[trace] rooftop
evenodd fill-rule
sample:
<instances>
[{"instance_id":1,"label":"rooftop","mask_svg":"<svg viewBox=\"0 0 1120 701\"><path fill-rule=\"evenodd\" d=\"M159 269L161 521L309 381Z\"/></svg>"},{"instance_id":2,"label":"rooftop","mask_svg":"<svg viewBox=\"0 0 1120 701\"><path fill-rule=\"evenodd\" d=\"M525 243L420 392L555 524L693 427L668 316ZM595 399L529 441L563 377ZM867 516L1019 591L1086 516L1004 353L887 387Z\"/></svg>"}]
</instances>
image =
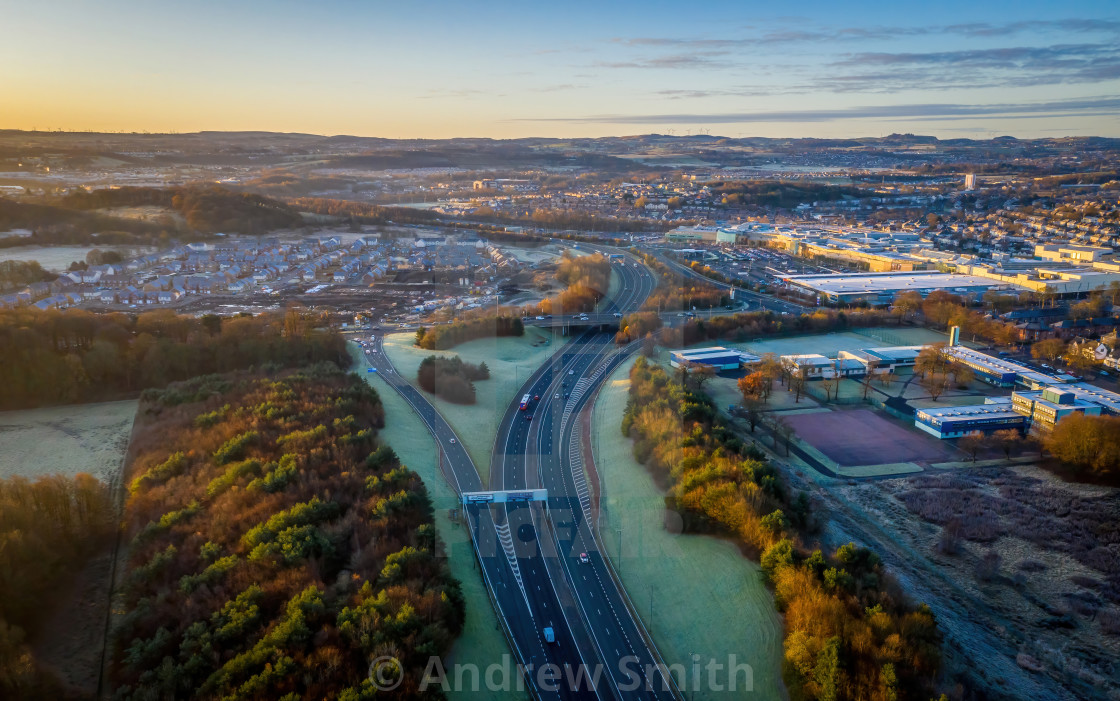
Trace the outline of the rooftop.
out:
<instances>
[{"instance_id":1,"label":"rooftop","mask_svg":"<svg viewBox=\"0 0 1120 701\"><path fill-rule=\"evenodd\" d=\"M800 275L788 276L783 279L799 285L830 294L845 294L873 292L923 291L939 289L953 290L958 287L962 292L975 287L993 288L1001 286L991 279L979 276L934 272L907 272L905 273L870 273L854 275Z\"/></svg>"}]
</instances>

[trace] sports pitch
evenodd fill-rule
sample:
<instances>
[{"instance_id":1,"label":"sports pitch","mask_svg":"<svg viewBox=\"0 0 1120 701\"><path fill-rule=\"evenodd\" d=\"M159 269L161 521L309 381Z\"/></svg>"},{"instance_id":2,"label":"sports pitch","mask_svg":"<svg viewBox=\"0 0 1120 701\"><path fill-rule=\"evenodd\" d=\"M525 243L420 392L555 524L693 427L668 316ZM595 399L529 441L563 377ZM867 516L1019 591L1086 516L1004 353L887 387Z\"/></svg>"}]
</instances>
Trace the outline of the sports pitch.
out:
<instances>
[{"instance_id":1,"label":"sports pitch","mask_svg":"<svg viewBox=\"0 0 1120 701\"><path fill-rule=\"evenodd\" d=\"M909 430L890 421L867 409L789 415L784 418L795 430L800 440L809 444L840 466L857 466L917 462L930 463L948 461L958 454L953 446L914 430Z\"/></svg>"}]
</instances>

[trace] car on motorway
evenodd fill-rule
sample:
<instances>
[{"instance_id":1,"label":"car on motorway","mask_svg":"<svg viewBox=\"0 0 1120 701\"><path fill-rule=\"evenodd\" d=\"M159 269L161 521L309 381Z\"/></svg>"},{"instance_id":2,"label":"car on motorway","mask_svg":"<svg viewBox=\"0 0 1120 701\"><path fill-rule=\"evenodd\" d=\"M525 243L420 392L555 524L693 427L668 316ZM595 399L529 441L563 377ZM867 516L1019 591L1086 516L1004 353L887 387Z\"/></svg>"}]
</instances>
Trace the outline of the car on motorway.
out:
<instances>
[{"instance_id":1,"label":"car on motorway","mask_svg":"<svg viewBox=\"0 0 1120 701\"><path fill-rule=\"evenodd\" d=\"M622 313L616 312L612 315L616 318L620 318L624 315L620 314Z\"/></svg>"},{"instance_id":2,"label":"car on motorway","mask_svg":"<svg viewBox=\"0 0 1120 701\"><path fill-rule=\"evenodd\" d=\"M546 318L543 316L538 316L537 315L536 320L543 320Z\"/></svg>"},{"instance_id":3,"label":"car on motorway","mask_svg":"<svg viewBox=\"0 0 1120 701\"><path fill-rule=\"evenodd\" d=\"M570 375L574 375L574 370L569 370L568 374Z\"/></svg>"},{"instance_id":4,"label":"car on motorway","mask_svg":"<svg viewBox=\"0 0 1120 701\"><path fill-rule=\"evenodd\" d=\"M590 563L589 562L589 558L588 553L584 552L579 554L579 561L584 564Z\"/></svg>"},{"instance_id":5,"label":"car on motorway","mask_svg":"<svg viewBox=\"0 0 1120 701\"><path fill-rule=\"evenodd\" d=\"M554 399L560 399L560 395L561 394L557 393L554 395Z\"/></svg>"},{"instance_id":6,"label":"car on motorway","mask_svg":"<svg viewBox=\"0 0 1120 701\"><path fill-rule=\"evenodd\" d=\"M452 444L456 444L457 442L458 441L454 438L452 438L448 441Z\"/></svg>"},{"instance_id":7,"label":"car on motorway","mask_svg":"<svg viewBox=\"0 0 1120 701\"><path fill-rule=\"evenodd\" d=\"M545 642L552 644L556 642L556 639L554 629L551 627L544 627L542 632Z\"/></svg>"},{"instance_id":8,"label":"car on motorway","mask_svg":"<svg viewBox=\"0 0 1120 701\"><path fill-rule=\"evenodd\" d=\"M564 394L564 398L566 399L570 397L570 393L566 392Z\"/></svg>"},{"instance_id":9,"label":"car on motorway","mask_svg":"<svg viewBox=\"0 0 1120 701\"><path fill-rule=\"evenodd\" d=\"M533 401L539 401L540 398L539 395L534 395L533 397Z\"/></svg>"},{"instance_id":10,"label":"car on motorway","mask_svg":"<svg viewBox=\"0 0 1120 701\"><path fill-rule=\"evenodd\" d=\"M526 418L528 421L532 421L534 415L528 414L527 413Z\"/></svg>"}]
</instances>

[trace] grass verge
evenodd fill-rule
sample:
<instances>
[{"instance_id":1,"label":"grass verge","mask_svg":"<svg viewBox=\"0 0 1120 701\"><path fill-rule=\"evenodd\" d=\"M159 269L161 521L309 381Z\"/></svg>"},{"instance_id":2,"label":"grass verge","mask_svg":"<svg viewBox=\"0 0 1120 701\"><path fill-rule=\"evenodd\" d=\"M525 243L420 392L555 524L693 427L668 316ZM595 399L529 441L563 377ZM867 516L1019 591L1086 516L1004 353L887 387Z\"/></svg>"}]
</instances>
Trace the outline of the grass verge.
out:
<instances>
[{"instance_id":1,"label":"grass verge","mask_svg":"<svg viewBox=\"0 0 1120 701\"><path fill-rule=\"evenodd\" d=\"M377 375L364 373L364 362L350 343L358 368L380 395L386 412L386 426L380 432L381 439L397 453L402 462L421 476L434 506L436 527L445 545L450 569L461 584L466 606L464 629L444 661L449 681L453 681L451 664L475 665L480 671L512 654L493 609L477 566L469 536L464 527L449 520L449 509L456 507L459 501L436 464L436 447L430 433L409 405L386 383ZM487 698L503 701L528 700L526 692L509 691L486 691ZM446 693L452 701L478 698L478 693L467 689Z\"/></svg>"},{"instance_id":2,"label":"grass verge","mask_svg":"<svg viewBox=\"0 0 1120 701\"><path fill-rule=\"evenodd\" d=\"M654 638L667 664L691 665L696 654L704 666L711 658L725 665L733 653L737 662L752 665L754 698L786 699L780 676L782 649L782 625L769 591L762 582L758 565L741 555L733 543L713 537L672 533L665 528L664 494L642 466L633 459L630 440L621 435L619 427L628 396L630 360L608 378L595 403L592 425L592 442L602 488L600 527L603 541L638 612ZM694 691L693 699L744 698L742 686L735 692Z\"/></svg>"},{"instance_id":3,"label":"grass verge","mask_svg":"<svg viewBox=\"0 0 1120 701\"><path fill-rule=\"evenodd\" d=\"M429 399L458 434L480 473L483 484L489 483L489 466L498 424L523 383L558 347L552 333L529 327L521 337L485 338L468 342L446 351L430 351L414 347L415 333L392 334L384 338L384 349L402 377L415 385L417 369L424 358L434 354L446 357L460 356L465 362L476 363L485 361L491 372L491 378L476 383L476 404L461 406L427 394Z\"/></svg>"}]
</instances>

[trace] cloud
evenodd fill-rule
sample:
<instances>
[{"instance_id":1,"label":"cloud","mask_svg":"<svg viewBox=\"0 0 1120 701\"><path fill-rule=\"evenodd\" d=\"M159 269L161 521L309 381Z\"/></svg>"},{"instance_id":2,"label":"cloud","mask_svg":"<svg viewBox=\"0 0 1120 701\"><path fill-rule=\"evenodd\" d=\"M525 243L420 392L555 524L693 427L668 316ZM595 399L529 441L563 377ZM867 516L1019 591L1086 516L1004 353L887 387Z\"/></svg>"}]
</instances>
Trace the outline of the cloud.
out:
<instances>
[{"instance_id":1,"label":"cloud","mask_svg":"<svg viewBox=\"0 0 1120 701\"><path fill-rule=\"evenodd\" d=\"M418 96L421 99L450 98L463 99L481 97L503 97L504 93L497 93L484 90L459 88L459 89L430 90L425 93Z\"/></svg>"},{"instance_id":2,"label":"cloud","mask_svg":"<svg viewBox=\"0 0 1120 701\"><path fill-rule=\"evenodd\" d=\"M936 52L866 52L847 55L827 66L824 77L814 80L806 87L841 92L894 92L917 89L1028 87L1061 84L1090 84L1120 78L1120 45L1099 43L1008 47Z\"/></svg>"},{"instance_id":3,"label":"cloud","mask_svg":"<svg viewBox=\"0 0 1120 701\"><path fill-rule=\"evenodd\" d=\"M1120 20L1080 18L1076 19L1023 21L999 24L983 23L964 23L922 27L906 26L799 28L766 31L738 38L618 37L611 39L612 43L633 47L673 47L693 49L742 49L762 44L784 44L829 41L856 41L885 40L917 36L954 35L968 37L1005 37L1028 33L1052 34L1061 31L1079 34L1120 34Z\"/></svg>"},{"instance_id":4,"label":"cloud","mask_svg":"<svg viewBox=\"0 0 1120 701\"><path fill-rule=\"evenodd\" d=\"M602 68L660 69L692 69L702 67L706 68L718 65L717 58L728 55L724 50L675 54L632 61L612 62L597 62L594 66Z\"/></svg>"},{"instance_id":5,"label":"cloud","mask_svg":"<svg viewBox=\"0 0 1120 701\"><path fill-rule=\"evenodd\" d=\"M1027 46L933 52L868 52L844 54L832 62L816 67L790 67L786 73L787 79L773 85L741 85L729 88L665 88L655 94L672 99L699 99L715 97L753 97L767 95L788 95L827 92L836 93L888 94L919 90L1024 88L1054 85L1087 85L1120 79L1120 45L1099 43L1044 46ZM758 74L757 66L751 72Z\"/></svg>"},{"instance_id":6,"label":"cloud","mask_svg":"<svg viewBox=\"0 0 1120 701\"><path fill-rule=\"evenodd\" d=\"M1109 96L1046 102L984 104L944 103L860 106L847 108L808 110L784 110L728 113L689 113L667 114L595 115L577 117L531 118L512 120L522 122L558 122L573 123L666 125L671 124L724 124L766 122L792 122L797 123L851 120L956 120L993 117L1008 118L1029 118L1067 116L1113 115L1120 111L1120 97Z\"/></svg>"}]
</instances>

